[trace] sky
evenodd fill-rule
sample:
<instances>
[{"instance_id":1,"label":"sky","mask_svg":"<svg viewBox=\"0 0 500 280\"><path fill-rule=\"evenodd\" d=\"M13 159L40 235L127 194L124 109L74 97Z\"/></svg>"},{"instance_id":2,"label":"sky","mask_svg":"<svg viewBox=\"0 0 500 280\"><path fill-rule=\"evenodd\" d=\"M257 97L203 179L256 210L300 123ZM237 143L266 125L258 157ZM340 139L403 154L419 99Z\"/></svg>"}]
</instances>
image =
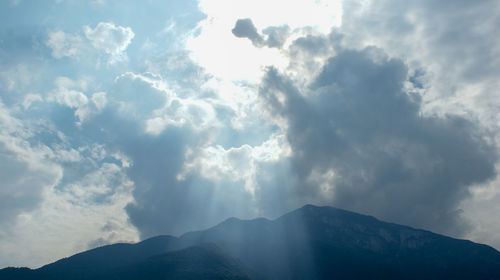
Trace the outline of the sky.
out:
<instances>
[{"instance_id":1,"label":"sky","mask_svg":"<svg viewBox=\"0 0 500 280\"><path fill-rule=\"evenodd\" d=\"M499 172L500 113L500 2L495 0L411 1L387 0L187 0L183 1L79 0L6 0L0 2L0 266L28 266L34 268L94 247L120 242L134 242L160 234L179 235L188 231L208 228L230 217L249 219L257 217L275 218L305 204L328 205L370 215L388 221L488 244L500 250L500 185Z\"/></svg>"}]
</instances>

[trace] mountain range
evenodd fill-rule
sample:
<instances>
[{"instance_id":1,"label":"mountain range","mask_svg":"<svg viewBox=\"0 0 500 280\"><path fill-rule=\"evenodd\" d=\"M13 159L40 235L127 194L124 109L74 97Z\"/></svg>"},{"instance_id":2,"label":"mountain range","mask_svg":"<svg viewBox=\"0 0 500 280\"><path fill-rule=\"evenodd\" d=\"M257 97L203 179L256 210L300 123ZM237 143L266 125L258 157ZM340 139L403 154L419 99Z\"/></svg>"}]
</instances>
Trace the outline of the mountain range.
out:
<instances>
[{"instance_id":1,"label":"mountain range","mask_svg":"<svg viewBox=\"0 0 500 280\"><path fill-rule=\"evenodd\" d=\"M51 280L70 279L74 280L127 279L307 279L500 279L500 252L486 245L453 238L414 228L381 221L373 217L330 207L307 205L273 220L262 218L247 220L231 218L209 229L186 233L180 237L168 236L157 236L135 244L120 243L97 248L74 255L36 269L10 267L0 270L0 279Z\"/></svg>"}]
</instances>

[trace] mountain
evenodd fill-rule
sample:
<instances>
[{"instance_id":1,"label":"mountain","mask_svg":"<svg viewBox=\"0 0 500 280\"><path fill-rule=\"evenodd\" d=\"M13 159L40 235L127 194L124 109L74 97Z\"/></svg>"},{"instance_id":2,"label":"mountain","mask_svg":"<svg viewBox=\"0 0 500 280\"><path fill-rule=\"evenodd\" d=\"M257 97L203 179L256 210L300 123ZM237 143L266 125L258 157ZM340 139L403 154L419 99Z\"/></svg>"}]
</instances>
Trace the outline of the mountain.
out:
<instances>
[{"instance_id":1,"label":"mountain","mask_svg":"<svg viewBox=\"0 0 500 280\"><path fill-rule=\"evenodd\" d=\"M159 251L156 247L151 254L141 250L145 247L142 242L137 244L116 244L82 253L35 270L31 270L27 268L7 268L0 271L0 279L5 280L64 280L69 279L74 280L93 279L120 280L139 279L144 280L177 279L189 280L200 279L247 280L251 279L247 276L242 264L224 253L214 244L200 244L177 250L153 254ZM160 237L153 240L147 240L148 245L158 244L161 248L170 237Z\"/></svg>"},{"instance_id":2,"label":"mountain","mask_svg":"<svg viewBox=\"0 0 500 280\"><path fill-rule=\"evenodd\" d=\"M186 233L179 237L159 236L134 244L116 244L93 249L58 261L35 270L24 268L7 268L0 271L0 279L194 279L411 279L500 279L500 253L489 246L452 238L427 231L381 221L373 217L329 207L306 205L275 220L264 219L242 220L231 218L207 230Z\"/></svg>"},{"instance_id":3,"label":"mountain","mask_svg":"<svg viewBox=\"0 0 500 280\"><path fill-rule=\"evenodd\" d=\"M256 279L434 279L500 279L500 252L488 246L444 236L427 231L380 221L373 217L329 207L319 207L307 205L272 221L261 219L243 221L232 218L208 230L188 233L179 238L189 244L200 242L214 242L255 270L261 274L252 276Z\"/></svg>"},{"instance_id":4,"label":"mountain","mask_svg":"<svg viewBox=\"0 0 500 280\"><path fill-rule=\"evenodd\" d=\"M244 266L238 261L221 252L217 246L213 244L204 244L188 247L187 249L161 254L128 266L123 266L108 274L110 276L105 279L114 279L118 280L125 279L208 279L223 279L246 280L251 279L246 275Z\"/></svg>"}]
</instances>

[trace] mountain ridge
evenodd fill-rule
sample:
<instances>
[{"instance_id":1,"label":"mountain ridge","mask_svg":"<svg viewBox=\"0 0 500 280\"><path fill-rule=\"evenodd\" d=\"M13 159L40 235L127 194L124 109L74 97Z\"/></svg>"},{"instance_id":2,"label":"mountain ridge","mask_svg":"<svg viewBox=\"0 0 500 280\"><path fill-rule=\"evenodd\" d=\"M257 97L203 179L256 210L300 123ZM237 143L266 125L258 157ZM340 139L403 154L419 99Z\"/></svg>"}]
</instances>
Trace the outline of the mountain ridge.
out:
<instances>
[{"instance_id":1,"label":"mountain ridge","mask_svg":"<svg viewBox=\"0 0 500 280\"><path fill-rule=\"evenodd\" d=\"M0 271L0 279L66 279L70 274L72 279L102 279L112 271L119 273L132 269L136 274L125 273L124 279L130 275L149 274L148 269L159 263L170 270L166 272L157 271L157 278L153 275L149 279L163 279L159 275L177 275L177 268L190 267L181 279L209 271L213 277L225 277L229 279L335 279L369 278L374 279L447 279L500 279L500 252L489 246L466 240L453 238L428 231L382 221L374 217L327 206L315 206L309 204L271 220L263 218L245 220L231 217L208 229L188 232L178 237L165 235L153 237L134 244L122 243L104 246L76 254L34 270L7 268ZM185 254L184 263L175 261L174 254ZM218 259L213 270L208 269L211 257ZM18 278L6 278L9 273L17 273ZM190 265L190 258L198 267Z\"/></svg>"}]
</instances>

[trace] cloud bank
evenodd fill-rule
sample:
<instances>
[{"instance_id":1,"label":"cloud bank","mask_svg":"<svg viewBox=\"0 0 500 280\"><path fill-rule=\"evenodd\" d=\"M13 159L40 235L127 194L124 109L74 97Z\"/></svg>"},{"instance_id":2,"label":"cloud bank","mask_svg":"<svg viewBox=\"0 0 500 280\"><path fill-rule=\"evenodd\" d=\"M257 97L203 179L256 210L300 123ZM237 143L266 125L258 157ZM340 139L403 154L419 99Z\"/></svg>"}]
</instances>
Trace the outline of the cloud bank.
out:
<instances>
[{"instance_id":1,"label":"cloud bank","mask_svg":"<svg viewBox=\"0 0 500 280\"><path fill-rule=\"evenodd\" d=\"M455 235L461 234L465 229L457 205L469 195L469 186L496 178L495 165L497 158L495 148L485 140L481 130L475 123L458 116L448 115L442 117L421 115L421 97L405 90L404 84L408 77L407 68L401 60L386 58L380 50L369 48L361 51L343 50L333 57L329 58L320 73L311 83L308 92L301 92L290 79L271 68L264 79L260 92L271 113L286 120L286 134L292 150L292 172L297 178L296 187L305 198L314 201L326 199L336 206L374 215L387 220Z\"/></svg>"}]
</instances>

